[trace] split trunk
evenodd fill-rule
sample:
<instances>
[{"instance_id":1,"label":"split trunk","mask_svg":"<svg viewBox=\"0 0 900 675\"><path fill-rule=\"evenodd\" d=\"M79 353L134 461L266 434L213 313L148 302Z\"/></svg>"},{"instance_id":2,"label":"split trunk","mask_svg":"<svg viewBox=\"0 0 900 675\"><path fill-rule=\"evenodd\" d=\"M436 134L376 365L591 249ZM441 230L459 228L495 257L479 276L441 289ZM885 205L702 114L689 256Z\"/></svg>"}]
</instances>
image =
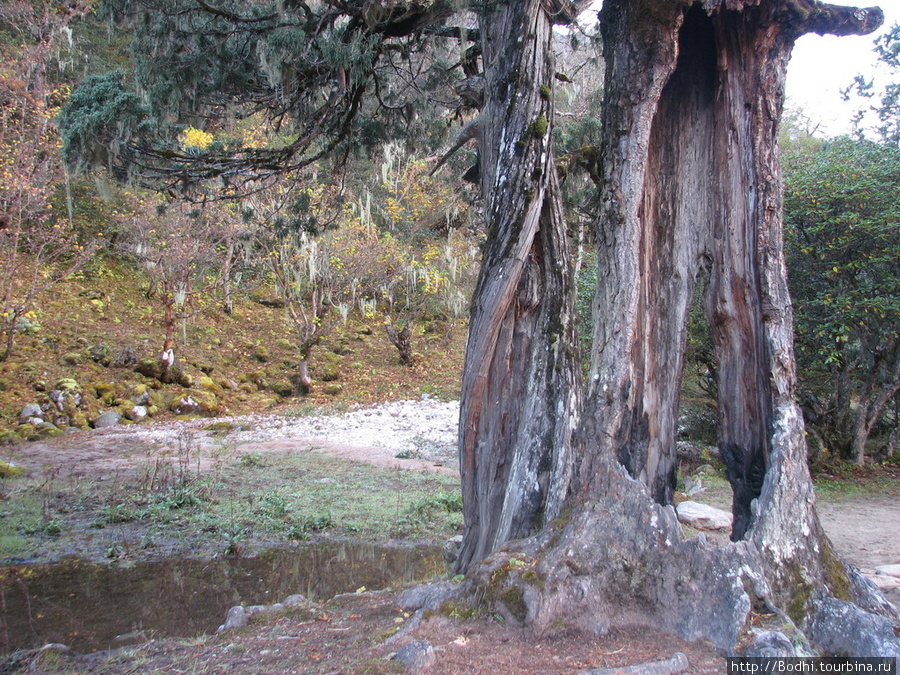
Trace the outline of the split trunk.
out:
<instances>
[{"instance_id":1,"label":"split trunk","mask_svg":"<svg viewBox=\"0 0 900 675\"><path fill-rule=\"evenodd\" d=\"M541 633L571 626L601 632L613 625L643 624L694 639L705 638L730 651L749 637L751 626L773 626L823 652L900 656L892 625L898 615L859 574L836 559L818 521L808 469L802 417L796 404L792 322L782 248L781 193L777 141L786 67L794 41L805 32L864 33L878 26L880 11L836 7L805 0L716 0L694 3L665 0L606 0L601 18L607 67L602 155L601 215L596 230L599 262L592 360L582 422L573 447L579 458L571 499L536 536L507 545L472 570L464 590ZM523 294L537 285L508 284L514 266L493 254L520 250L518 279L537 278L545 237L522 249L523 236L512 236L506 245L489 250L476 298L469 355L494 354L476 370L469 364L463 390L463 495L490 499L492 482L472 483L472 476L499 476L530 437L512 443L502 436L505 422L520 409L518 431L532 419L524 392L552 391L556 380L547 376L531 389L533 350L516 351L518 344L533 345L552 333L545 322L523 323L517 313L557 296L556 317L569 311L565 294ZM688 311L695 283L705 283L704 308L714 341L719 387L719 447L734 494L734 542L714 547L702 537L685 540L671 505L676 474L675 431ZM536 192L525 187L507 196L486 186L505 201L488 204L490 227L504 227L505 213L548 213L527 202L518 210L503 207ZM505 154L484 157L483 172L494 166L494 181L506 175ZM464 562L463 569L498 544L489 536ZM468 510L466 538L485 522ZM506 481L504 496L535 483ZM554 242L553 260L565 261L562 243ZM492 132L503 149L505 126ZM483 339L502 350L477 349ZM528 532L508 527L509 539ZM514 512L499 525L519 522ZM525 224L512 232L531 232Z\"/></svg>"}]
</instances>

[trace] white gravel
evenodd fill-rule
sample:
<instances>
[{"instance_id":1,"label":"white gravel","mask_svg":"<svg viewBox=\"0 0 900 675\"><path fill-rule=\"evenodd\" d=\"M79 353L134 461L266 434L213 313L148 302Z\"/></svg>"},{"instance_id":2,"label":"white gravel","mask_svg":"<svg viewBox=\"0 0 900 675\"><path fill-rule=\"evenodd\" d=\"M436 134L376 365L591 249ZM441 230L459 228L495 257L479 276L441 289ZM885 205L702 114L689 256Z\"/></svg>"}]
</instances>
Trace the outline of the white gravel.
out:
<instances>
[{"instance_id":1,"label":"white gravel","mask_svg":"<svg viewBox=\"0 0 900 675\"><path fill-rule=\"evenodd\" d=\"M191 432L192 442L204 446L221 445L221 433L204 429L221 423L230 425L225 442L232 446L263 442L322 439L337 444L352 446L386 448L394 455L401 453L407 456L429 460L447 460L456 458L459 403L424 399L399 401L357 408L343 414L300 416L258 414L146 425L117 426L106 431L111 435L128 434L129 438L155 445L169 445L186 432Z\"/></svg>"},{"instance_id":2,"label":"white gravel","mask_svg":"<svg viewBox=\"0 0 900 675\"><path fill-rule=\"evenodd\" d=\"M235 442L269 441L298 438L319 438L340 444L389 448L396 453L405 452L428 459L456 454L459 407L458 401L445 402L429 399L399 401L364 407L337 415L321 415L304 417L256 416L229 418L230 422L241 428L230 433L229 440Z\"/></svg>"}]
</instances>

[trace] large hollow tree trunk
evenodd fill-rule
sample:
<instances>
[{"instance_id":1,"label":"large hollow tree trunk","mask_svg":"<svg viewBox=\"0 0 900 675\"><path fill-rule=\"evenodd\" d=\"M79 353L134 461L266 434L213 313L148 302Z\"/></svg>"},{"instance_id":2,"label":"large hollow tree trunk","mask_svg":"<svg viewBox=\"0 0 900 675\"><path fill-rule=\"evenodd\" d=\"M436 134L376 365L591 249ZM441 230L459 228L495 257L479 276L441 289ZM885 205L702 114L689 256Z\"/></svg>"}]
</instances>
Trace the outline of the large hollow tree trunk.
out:
<instances>
[{"instance_id":1,"label":"large hollow tree trunk","mask_svg":"<svg viewBox=\"0 0 900 675\"><path fill-rule=\"evenodd\" d=\"M569 510L534 537L507 545L470 573L464 591L539 632L575 627L602 632L613 625L642 624L693 639L704 638L732 652L756 625L784 631L824 652L900 656L891 625L898 615L860 575L837 560L817 518L808 470L802 418L794 399L795 380L791 311L783 259L777 138L786 66L794 40L806 30L842 34L871 31L880 23L880 11L832 7L807 0L712 0L702 3L649 0L605 0L601 25L607 62L604 121L602 212L597 231L599 266L590 385L575 448L583 453ZM714 340L719 377L720 447L734 491L735 541L714 547L703 537L685 540L670 503L675 473L674 440L686 318L694 281L702 271L709 275L705 306Z\"/></svg>"},{"instance_id":2,"label":"large hollow tree trunk","mask_svg":"<svg viewBox=\"0 0 900 675\"><path fill-rule=\"evenodd\" d=\"M580 403L580 376L575 348L574 289L551 142L554 71L551 59L551 19L539 0L493 3L485 7L480 19L485 81L485 102L480 118L481 177L488 234L479 280L474 294L462 384L460 431L460 451L465 528L457 569L463 571L508 540L530 535L559 513L572 472L571 440Z\"/></svg>"}]
</instances>

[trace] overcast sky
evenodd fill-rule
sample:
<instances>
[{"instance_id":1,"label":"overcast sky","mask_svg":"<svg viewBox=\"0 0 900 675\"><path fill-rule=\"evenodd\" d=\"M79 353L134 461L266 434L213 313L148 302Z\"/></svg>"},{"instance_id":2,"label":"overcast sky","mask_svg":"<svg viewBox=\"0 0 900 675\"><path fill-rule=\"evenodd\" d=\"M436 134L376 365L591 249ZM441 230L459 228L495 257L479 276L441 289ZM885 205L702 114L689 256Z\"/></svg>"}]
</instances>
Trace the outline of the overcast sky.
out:
<instances>
[{"instance_id":1,"label":"overcast sky","mask_svg":"<svg viewBox=\"0 0 900 675\"><path fill-rule=\"evenodd\" d=\"M873 51L874 39L893 25L900 22L900 0L876 0L866 3L831 0L837 4L865 6L878 5L885 11L885 24L874 35L842 37L807 35L798 40L788 69L787 90L788 102L799 106L814 119L822 123L821 134L834 135L849 132L851 118L860 105L858 101L847 103L841 101L840 91L852 83L857 73L870 77L875 71L877 60Z\"/></svg>"}]
</instances>

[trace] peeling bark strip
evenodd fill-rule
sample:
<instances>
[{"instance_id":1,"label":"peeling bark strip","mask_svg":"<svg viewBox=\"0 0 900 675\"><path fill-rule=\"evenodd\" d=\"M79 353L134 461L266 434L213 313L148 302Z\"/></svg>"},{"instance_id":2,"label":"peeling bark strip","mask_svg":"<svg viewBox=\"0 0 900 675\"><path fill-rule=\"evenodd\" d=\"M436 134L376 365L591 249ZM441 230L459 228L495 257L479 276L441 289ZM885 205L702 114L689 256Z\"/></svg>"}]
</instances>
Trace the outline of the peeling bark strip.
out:
<instances>
[{"instance_id":1,"label":"peeling bark strip","mask_svg":"<svg viewBox=\"0 0 900 675\"><path fill-rule=\"evenodd\" d=\"M472 570L461 592L541 634L574 628L603 632L616 625L644 625L692 639L707 639L732 654L753 625L788 632L791 638L826 652L900 656L900 645L891 628L900 616L858 573L837 560L816 516L800 411L794 400L795 379L791 314L782 249L781 194L777 141L786 66L795 39L806 30L867 33L880 25L881 11L834 7L809 0L604 0L602 27L607 64L601 192L603 208L597 231L599 266L591 379L576 449L584 452L568 513L530 538L509 543ZM738 541L712 547L703 537L685 541L670 500L674 462L674 424L690 289L701 269L709 272L706 306L719 360L721 447L735 495L734 508ZM504 458L474 453L473 462L488 461L501 473ZM482 397L492 379L479 389L463 390ZM461 437L477 449L480 437Z\"/></svg>"},{"instance_id":2,"label":"peeling bark strip","mask_svg":"<svg viewBox=\"0 0 900 675\"><path fill-rule=\"evenodd\" d=\"M463 546L456 566L463 571L509 539L527 536L558 514L567 489L572 463L570 445L580 399L573 316L574 292L551 144L553 68L550 57L551 25L574 3L527 2L490 3L479 18L485 76L485 104L479 119L481 171L488 235L480 277L474 295L462 385L460 443L465 528ZM557 10L552 18L542 6Z\"/></svg>"}]
</instances>

